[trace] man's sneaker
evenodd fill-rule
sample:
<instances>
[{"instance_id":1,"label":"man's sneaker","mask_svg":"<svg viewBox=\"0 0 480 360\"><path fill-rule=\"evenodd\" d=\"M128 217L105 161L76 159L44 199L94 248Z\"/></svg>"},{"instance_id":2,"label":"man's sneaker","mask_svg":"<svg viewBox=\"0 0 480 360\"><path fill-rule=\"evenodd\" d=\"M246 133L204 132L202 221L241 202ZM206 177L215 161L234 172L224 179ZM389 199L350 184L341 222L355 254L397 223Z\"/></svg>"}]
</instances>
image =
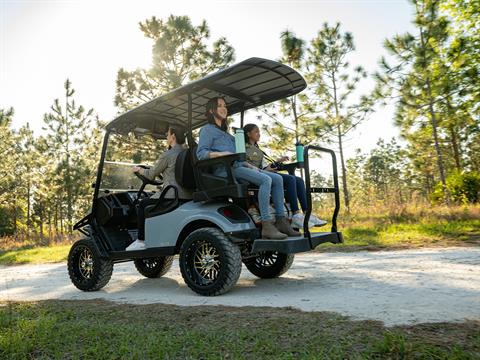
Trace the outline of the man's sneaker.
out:
<instances>
[{"instance_id":1,"label":"man's sneaker","mask_svg":"<svg viewBox=\"0 0 480 360\"><path fill-rule=\"evenodd\" d=\"M313 222L314 224L314 226L319 227L326 225L328 222L325 220L320 219L316 216L312 214L310 216L310 221L308 222Z\"/></svg>"},{"instance_id":2,"label":"man's sneaker","mask_svg":"<svg viewBox=\"0 0 480 360\"><path fill-rule=\"evenodd\" d=\"M136 240L126 248L126 251L132 251L143 250L145 249L145 245L144 241L140 240L136 239L138 240Z\"/></svg>"}]
</instances>

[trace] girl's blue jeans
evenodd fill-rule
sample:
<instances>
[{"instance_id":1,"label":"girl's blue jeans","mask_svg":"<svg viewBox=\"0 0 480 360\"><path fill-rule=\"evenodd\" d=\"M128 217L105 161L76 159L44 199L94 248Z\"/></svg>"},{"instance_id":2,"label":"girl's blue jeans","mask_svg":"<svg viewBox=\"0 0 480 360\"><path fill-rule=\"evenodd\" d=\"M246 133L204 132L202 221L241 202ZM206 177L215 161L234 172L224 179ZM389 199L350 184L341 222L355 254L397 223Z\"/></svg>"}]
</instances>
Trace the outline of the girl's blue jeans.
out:
<instances>
[{"instance_id":1,"label":"girl's blue jeans","mask_svg":"<svg viewBox=\"0 0 480 360\"><path fill-rule=\"evenodd\" d=\"M234 174L237 179L241 179L253 184L259 186L259 191L258 198L260 215L262 221L270 221L272 218L269 212L270 194L272 195L273 202L274 204L276 217L285 217L284 205L283 184L282 176L276 173L260 170L256 170L242 166L240 166L233 169Z\"/></svg>"},{"instance_id":2,"label":"girl's blue jeans","mask_svg":"<svg viewBox=\"0 0 480 360\"><path fill-rule=\"evenodd\" d=\"M305 184L303 180L299 177L293 175L278 173L282 177L286 192L286 200L290 205L292 212L296 213L299 209L298 204L298 200L304 213L307 207L306 192Z\"/></svg>"}]
</instances>

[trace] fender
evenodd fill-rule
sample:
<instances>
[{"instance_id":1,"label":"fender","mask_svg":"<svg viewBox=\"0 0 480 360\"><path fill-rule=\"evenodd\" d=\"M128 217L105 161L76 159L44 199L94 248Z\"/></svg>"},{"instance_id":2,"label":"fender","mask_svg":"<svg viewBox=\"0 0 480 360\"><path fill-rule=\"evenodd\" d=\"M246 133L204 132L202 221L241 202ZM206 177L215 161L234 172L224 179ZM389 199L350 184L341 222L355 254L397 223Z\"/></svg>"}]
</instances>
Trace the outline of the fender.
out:
<instances>
[{"instance_id":1,"label":"fender","mask_svg":"<svg viewBox=\"0 0 480 360\"><path fill-rule=\"evenodd\" d=\"M204 203L191 201L182 205L173 211L159 216L146 219L145 226L145 241L147 247L166 247L175 246L182 231L190 224L196 221L206 221L214 224L225 233L239 232L246 231L248 232L256 229L255 225L251 219L246 217L244 221L237 221L233 222L222 214L219 209L226 206L235 206L230 203L224 202L212 202Z\"/></svg>"}]
</instances>

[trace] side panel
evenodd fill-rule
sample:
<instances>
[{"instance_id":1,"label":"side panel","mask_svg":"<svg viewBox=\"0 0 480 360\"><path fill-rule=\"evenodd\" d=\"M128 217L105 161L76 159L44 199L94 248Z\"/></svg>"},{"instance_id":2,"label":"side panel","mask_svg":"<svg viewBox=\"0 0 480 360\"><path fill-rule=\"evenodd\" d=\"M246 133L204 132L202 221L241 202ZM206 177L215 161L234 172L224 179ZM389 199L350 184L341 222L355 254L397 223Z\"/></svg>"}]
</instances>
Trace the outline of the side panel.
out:
<instances>
[{"instance_id":1,"label":"side panel","mask_svg":"<svg viewBox=\"0 0 480 360\"><path fill-rule=\"evenodd\" d=\"M147 247L156 247L175 246L179 235L183 228L195 220L207 220L217 225L222 231L227 232L245 231L255 229L255 225L251 220L247 223L233 223L218 212L219 207L232 204L221 202L205 203L195 202L191 201L180 206L180 207L169 213L146 219L145 226L145 243Z\"/></svg>"}]
</instances>

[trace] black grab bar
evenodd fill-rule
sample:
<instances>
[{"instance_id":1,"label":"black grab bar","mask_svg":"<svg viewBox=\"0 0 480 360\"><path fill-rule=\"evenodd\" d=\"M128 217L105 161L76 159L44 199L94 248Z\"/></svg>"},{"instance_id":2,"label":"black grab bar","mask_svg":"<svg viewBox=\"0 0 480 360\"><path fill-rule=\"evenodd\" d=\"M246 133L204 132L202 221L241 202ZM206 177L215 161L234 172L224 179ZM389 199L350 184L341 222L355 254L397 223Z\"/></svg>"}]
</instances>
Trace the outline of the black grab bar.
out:
<instances>
[{"instance_id":1,"label":"black grab bar","mask_svg":"<svg viewBox=\"0 0 480 360\"><path fill-rule=\"evenodd\" d=\"M313 145L308 145L304 147L304 158L305 180L307 200L307 208L304 220L304 233L309 239L311 242L311 235L308 226L308 224L312 209L312 200L311 193L335 193L335 207L332 219L332 225L331 232L337 232L337 226L336 221L340 208L340 201L338 181L337 165L336 156L333 150ZM332 188L325 187L319 188L318 187L312 188L310 181L309 156L310 149L322 152L328 153L332 156L333 175L334 187Z\"/></svg>"}]
</instances>

